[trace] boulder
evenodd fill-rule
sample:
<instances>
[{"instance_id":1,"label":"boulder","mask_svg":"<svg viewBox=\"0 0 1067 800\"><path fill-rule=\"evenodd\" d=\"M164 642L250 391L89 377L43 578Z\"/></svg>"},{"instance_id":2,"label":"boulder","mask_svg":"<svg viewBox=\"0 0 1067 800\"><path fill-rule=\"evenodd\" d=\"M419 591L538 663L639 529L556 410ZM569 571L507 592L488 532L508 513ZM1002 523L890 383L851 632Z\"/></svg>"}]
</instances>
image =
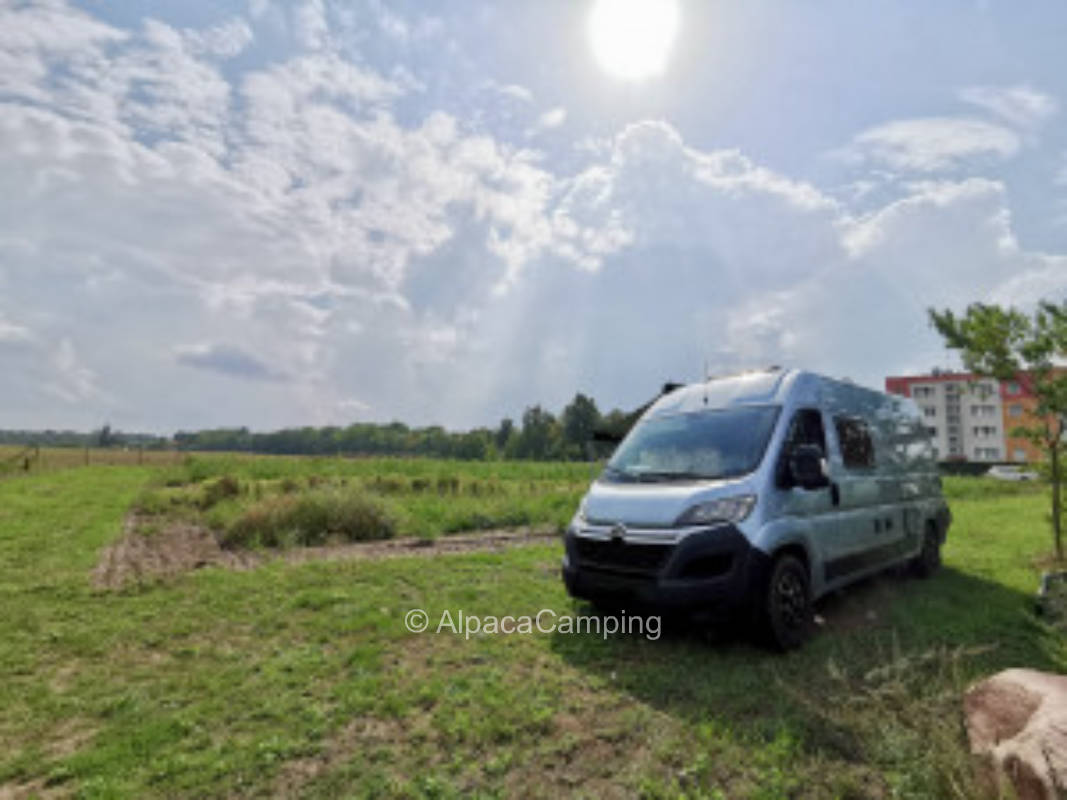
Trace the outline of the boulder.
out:
<instances>
[{"instance_id":1,"label":"boulder","mask_svg":"<svg viewBox=\"0 0 1067 800\"><path fill-rule=\"evenodd\" d=\"M974 685L966 692L963 703L966 727L972 753L977 757L983 778L991 790L1003 796L1012 791L1021 800L1054 800L1067 797L1067 676L1026 669L1008 669Z\"/></svg>"}]
</instances>

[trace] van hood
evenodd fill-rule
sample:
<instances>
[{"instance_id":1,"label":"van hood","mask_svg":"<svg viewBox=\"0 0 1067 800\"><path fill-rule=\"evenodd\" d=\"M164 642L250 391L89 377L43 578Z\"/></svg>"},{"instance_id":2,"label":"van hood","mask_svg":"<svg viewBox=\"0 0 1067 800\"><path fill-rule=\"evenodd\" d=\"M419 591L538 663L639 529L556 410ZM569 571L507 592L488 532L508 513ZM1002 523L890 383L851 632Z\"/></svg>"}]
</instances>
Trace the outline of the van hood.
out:
<instances>
[{"instance_id":1,"label":"van hood","mask_svg":"<svg viewBox=\"0 0 1067 800\"><path fill-rule=\"evenodd\" d=\"M629 526L644 527L671 527L681 515L695 504L733 495L751 493L750 481L731 479L727 480L674 483L631 483L619 484L597 481L593 483L585 499L585 516L587 521L594 524L609 524L622 523Z\"/></svg>"}]
</instances>

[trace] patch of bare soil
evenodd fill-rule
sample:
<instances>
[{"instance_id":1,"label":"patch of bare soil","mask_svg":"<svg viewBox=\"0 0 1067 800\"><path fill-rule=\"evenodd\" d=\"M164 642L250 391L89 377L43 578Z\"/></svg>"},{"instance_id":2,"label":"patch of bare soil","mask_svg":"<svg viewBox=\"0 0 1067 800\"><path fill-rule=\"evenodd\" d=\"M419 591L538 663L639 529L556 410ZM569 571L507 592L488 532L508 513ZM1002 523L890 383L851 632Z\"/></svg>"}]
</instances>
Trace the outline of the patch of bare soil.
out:
<instances>
[{"instance_id":1,"label":"patch of bare soil","mask_svg":"<svg viewBox=\"0 0 1067 800\"><path fill-rule=\"evenodd\" d=\"M312 560L367 558L376 559L410 556L431 556L449 553L482 552L501 552L514 547L540 543L559 538L554 529L547 528L514 530L493 530L443 536L433 540L410 537L376 541L290 549L280 553L280 557L296 563Z\"/></svg>"},{"instance_id":2,"label":"patch of bare soil","mask_svg":"<svg viewBox=\"0 0 1067 800\"><path fill-rule=\"evenodd\" d=\"M431 540L409 537L388 540L298 548L274 552L231 551L222 548L210 530L185 522L172 521L148 526L144 518L131 513L126 518L122 537L103 551L92 576L94 587L113 591L129 584L152 582L174 577L202 567L215 566L238 570L253 568L269 560L280 559L295 563L317 560L377 559L410 556L426 556L477 551L498 552L518 546L540 543L556 538L557 534L552 529L495 530L446 536Z\"/></svg>"},{"instance_id":3,"label":"patch of bare soil","mask_svg":"<svg viewBox=\"0 0 1067 800\"><path fill-rule=\"evenodd\" d=\"M68 797L73 793L69 788L59 786L48 786L43 778L26 783L12 784L0 784L0 800L47 800L53 798Z\"/></svg>"},{"instance_id":4,"label":"patch of bare soil","mask_svg":"<svg viewBox=\"0 0 1067 800\"><path fill-rule=\"evenodd\" d=\"M845 632L883 627L888 625L895 595L906 579L892 574L882 574L864 580L829 595L816 603L816 624L821 630Z\"/></svg>"},{"instance_id":5,"label":"patch of bare soil","mask_svg":"<svg viewBox=\"0 0 1067 800\"><path fill-rule=\"evenodd\" d=\"M126 516L122 537L104 550L92 576L94 586L101 589L119 589L126 585L156 581L207 566L221 566L233 569L245 569L253 567L263 559L254 554L228 551L221 548L211 531L188 523L172 522L153 527L148 533L145 518L133 513Z\"/></svg>"}]
</instances>

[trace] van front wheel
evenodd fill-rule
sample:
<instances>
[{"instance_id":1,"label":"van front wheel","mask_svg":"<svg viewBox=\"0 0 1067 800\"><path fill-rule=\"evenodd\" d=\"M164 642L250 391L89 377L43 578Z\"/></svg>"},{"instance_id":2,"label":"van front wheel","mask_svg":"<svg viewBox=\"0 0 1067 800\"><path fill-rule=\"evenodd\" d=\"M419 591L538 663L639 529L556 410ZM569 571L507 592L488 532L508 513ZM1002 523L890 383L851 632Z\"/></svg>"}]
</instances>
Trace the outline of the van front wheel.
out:
<instances>
[{"instance_id":1,"label":"van front wheel","mask_svg":"<svg viewBox=\"0 0 1067 800\"><path fill-rule=\"evenodd\" d=\"M801 645L809 633L812 614L808 573L803 563L794 556L785 553L774 560L763 603L763 627L770 644L781 650L793 649Z\"/></svg>"}]
</instances>

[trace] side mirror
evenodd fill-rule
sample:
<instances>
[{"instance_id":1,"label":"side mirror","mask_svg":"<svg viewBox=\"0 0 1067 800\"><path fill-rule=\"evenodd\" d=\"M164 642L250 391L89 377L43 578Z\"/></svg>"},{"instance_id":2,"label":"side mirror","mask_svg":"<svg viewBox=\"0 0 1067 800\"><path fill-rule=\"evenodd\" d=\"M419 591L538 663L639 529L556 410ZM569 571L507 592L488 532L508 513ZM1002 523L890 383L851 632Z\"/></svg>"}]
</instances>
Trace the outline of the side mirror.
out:
<instances>
[{"instance_id":1,"label":"side mirror","mask_svg":"<svg viewBox=\"0 0 1067 800\"><path fill-rule=\"evenodd\" d=\"M789 464L791 476L796 484L802 488L808 490L822 488L828 485L828 480L823 470L823 451L816 445L807 444L798 446L790 453Z\"/></svg>"}]
</instances>

